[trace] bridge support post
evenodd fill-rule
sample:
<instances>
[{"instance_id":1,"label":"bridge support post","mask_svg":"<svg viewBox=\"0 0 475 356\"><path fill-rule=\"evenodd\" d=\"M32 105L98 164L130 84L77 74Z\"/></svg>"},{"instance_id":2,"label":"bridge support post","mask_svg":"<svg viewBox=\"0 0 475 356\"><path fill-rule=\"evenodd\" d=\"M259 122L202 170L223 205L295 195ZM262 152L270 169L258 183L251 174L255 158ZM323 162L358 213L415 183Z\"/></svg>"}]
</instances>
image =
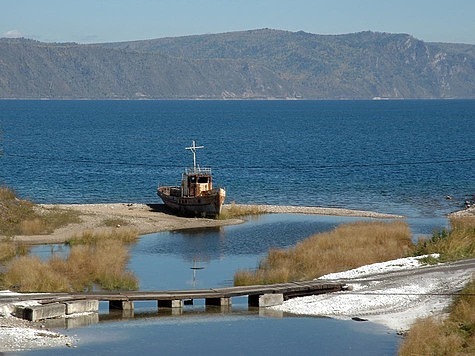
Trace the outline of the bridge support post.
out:
<instances>
[{"instance_id":1,"label":"bridge support post","mask_svg":"<svg viewBox=\"0 0 475 356\"><path fill-rule=\"evenodd\" d=\"M227 297L219 297L217 298L206 298L205 301L205 305L208 306L213 306L230 307L232 303L231 300L231 298Z\"/></svg>"},{"instance_id":2,"label":"bridge support post","mask_svg":"<svg viewBox=\"0 0 475 356\"><path fill-rule=\"evenodd\" d=\"M110 300L109 303L109 310L134 310L134 305L132 301L114 300Z\"/></svg>"},{"instance_id":3,"label":"bridge support post","mask_svg":"<svg viewBox=\"0 0 475 356\"><path fill-rule=\"evenodd\" d=\"M283 304L284 298L282 293L272 293L274 294L250 295L248 297L248 304L249 306L260 307L267 307L279 305Z\"/></svg>"},{"instance_id":4,"label":"bridge support post","mask_svg":"<svg viewBox=\"0 0 475 356\"><path fill-rule=\"evenodd\" d=\"M173 308L171 309L179 308L179 309L183 308L184 303L183 300L177 299L175 300L157 300L157 304L158 308Z\"/></svg>"},{"instance_id":5,"label":"bridge support post","mask_svg":"<svg viewBox=\"0 0 475 356\"><path fill-rule=\"evenodd\" d=\"M75 301L65 302L66 308L66 315L68 315L77 313L94 312L98 312L99 306L99 301L97 300L77 300L79 301Z\"/></svg>"}]
</instances>

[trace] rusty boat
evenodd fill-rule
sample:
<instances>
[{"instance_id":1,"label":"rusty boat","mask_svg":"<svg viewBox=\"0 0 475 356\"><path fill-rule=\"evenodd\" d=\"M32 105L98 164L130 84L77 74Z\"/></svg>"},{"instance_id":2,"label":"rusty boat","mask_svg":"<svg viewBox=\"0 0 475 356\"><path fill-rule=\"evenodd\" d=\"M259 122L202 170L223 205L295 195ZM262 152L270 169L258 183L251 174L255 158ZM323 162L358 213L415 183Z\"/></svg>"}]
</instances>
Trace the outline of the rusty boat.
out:
<instances>
[{"instance_id":1,"label":"rusty boat","mask_svg":"<svg viewBox=\"0 0 475 356\"><path fill-rule=\"evenodd\" d=\"M213 188L213 180L211 168L203 168L198 166L196 162L196 150L205 146L196 146L196 142L192 140L192 146L184 148L191 151L193 155L193 167L185 169L182 174L181 186L158 186L157 193L167 207L174 212L181 215L200 217L215 217L219 215L225 199L226 193L223 188Z\"/></svg>"}]
</instances>

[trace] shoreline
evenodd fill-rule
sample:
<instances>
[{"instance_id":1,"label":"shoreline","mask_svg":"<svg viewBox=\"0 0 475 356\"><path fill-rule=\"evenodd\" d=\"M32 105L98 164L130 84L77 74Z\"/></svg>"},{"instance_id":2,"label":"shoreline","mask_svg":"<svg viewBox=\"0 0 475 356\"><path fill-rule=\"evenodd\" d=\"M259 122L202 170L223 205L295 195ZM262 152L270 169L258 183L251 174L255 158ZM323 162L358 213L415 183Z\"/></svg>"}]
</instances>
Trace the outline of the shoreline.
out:
<instances>
[{"instance_id":1,"label":"shoreline","mask_svg":"<svg viewBox=\"0 0 475 356\"><path fill-rule=\"evenodd\" d=\"M55 209L71 210L78 213L81 220L81 223L74 223L58 229L51 234L39 235L18 235L14 237L14 241L30 244L45 244L64 243L86 230L107 229L112 229L115 227L106 227L105 221L118 219L122 222L121 226L136 229L139 235L175 230L217 227L240 224L246 221L240 218L235 218L223 220L216 219L181 217L167 213L163 204L114 203L105 203L103 204L40 204L36 207L40 212ZM301 206L253 205L235 204L239 207L258 207L262 213L273 214L306 214L386 219L403 219L404 216L367 211L338 208L307 207ZM223 205L223 209L228 209L231 205Z\"/></svg>"}]
</instances>

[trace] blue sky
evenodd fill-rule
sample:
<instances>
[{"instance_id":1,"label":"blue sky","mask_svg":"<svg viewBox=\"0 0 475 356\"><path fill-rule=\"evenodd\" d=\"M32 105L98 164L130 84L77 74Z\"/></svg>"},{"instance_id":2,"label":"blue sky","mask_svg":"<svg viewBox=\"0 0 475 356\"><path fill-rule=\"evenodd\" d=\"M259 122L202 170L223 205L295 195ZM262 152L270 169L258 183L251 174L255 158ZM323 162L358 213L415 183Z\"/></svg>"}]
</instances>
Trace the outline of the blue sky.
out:
<instances>
[{"instance_id":1,"label":"blue sky","mask_svg":"<svg viewBox=\"0 0 475 356\"><path fill-rule=\"evenodd\" d=\"M303 31L318 34L340 34L367 30L396 33L407 33L426 41L454 42L475 44L475 0L291 0L287 1L255 0L228 1L223 0L68 0L0 0L0 37L25 37L47 42L109 42L234 31L263 28L269 28L293 31Z\"/></svg>"}]
</instances>

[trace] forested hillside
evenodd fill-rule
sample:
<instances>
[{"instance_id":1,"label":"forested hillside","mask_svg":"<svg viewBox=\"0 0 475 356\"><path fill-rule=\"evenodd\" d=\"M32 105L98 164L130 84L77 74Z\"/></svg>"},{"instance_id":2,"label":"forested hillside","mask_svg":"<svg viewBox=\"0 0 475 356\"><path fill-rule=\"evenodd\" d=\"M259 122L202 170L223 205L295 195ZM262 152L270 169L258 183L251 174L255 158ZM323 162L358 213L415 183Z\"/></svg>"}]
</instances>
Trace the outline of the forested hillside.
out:
<instances>
[{"instance_id":1,"label":"forested hillside","mask_svg":"<svg viewBox=\"0 0 475 356\"><path fill-rule=\"evenodd\" d=\"M351 99L392 98L475 98L475 45L427 43L408 35L367 32L343 35L318 35L302 32L292 32L263 29L249 31L103 44L83 45L72 43L45 43L24 39L0 39L0 98L106 99L110 98L131 99L230 99Z\"/></svg>"}]
</instances>

